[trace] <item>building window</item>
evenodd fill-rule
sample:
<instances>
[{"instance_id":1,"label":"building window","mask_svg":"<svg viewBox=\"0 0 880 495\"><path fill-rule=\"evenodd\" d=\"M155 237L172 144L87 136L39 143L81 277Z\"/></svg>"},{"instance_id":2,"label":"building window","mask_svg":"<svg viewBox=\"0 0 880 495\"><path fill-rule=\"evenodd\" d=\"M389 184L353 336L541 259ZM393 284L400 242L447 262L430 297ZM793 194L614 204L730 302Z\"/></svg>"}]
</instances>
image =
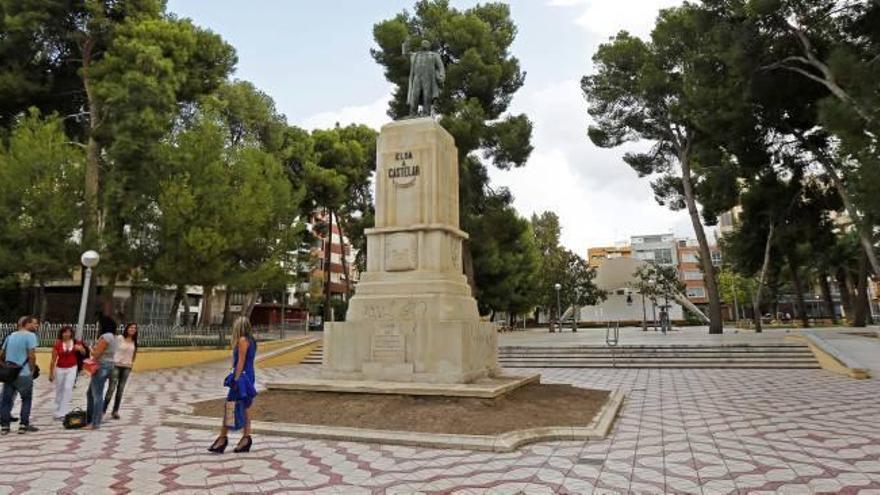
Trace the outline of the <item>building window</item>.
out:
<instances>
[{"instance_id":1,"label":"building window","mask_svg":"<svg viewBox=\"0 0 880 495\"><path fill-rule=\"evenodd\" d=\"M705 289L702 287L688 287L686 290L686 296L689 298L705 298Z\"/></svg>"},{"instance_id":2,"label":"building window","mask_svg":"<svg viewBox=\"0 0 880 495\"><path fill-rule=\"evenodd\" d=\"M662 264L673 264L672 252L671 249L656 249L653 254L653 258L657 263Z\"/></svg>"},{"instance_id":3,"label":"building window","mask_svg":"<svg viewBox=\"0 0 880 495\"><path fill-rule=\"evenodd\" d=\"M716 266L720 266L722 261L722 259L721 252L717 251L711 252L712 264Z\"/></svg>"},{"instance_id":4,"label":"building window","mask_svg":"<svg viewBox=\"0 0 880 495\"><path fill-rule=\"evenodd\" d=\"M685 263L698 263L698 259L695 253L684 253L682 256L682 262Z\"/></svg>"},{"instance_id":5,"label":"building window","mask_svg":"<svg viewBox=\"0 0 880 495\"><path fill-rule=\"evenodd\" d=\"M703 280L703 275L701 271L693 270L685 270L684 273L684 279L690 281Z\"/></svg>"}]
</instances>

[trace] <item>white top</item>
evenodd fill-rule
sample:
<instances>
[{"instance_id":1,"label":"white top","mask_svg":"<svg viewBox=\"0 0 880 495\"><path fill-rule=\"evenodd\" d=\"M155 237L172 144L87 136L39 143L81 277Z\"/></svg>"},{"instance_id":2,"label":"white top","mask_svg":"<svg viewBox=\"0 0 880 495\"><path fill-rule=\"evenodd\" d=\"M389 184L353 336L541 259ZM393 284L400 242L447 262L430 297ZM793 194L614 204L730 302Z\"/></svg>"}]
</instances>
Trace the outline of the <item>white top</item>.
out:
<instances>
[{"instance_id":1,"label":"white top","mask_svg":"<svg viewBox=\"0 0 880 495\"><path fill-rule=\"evenodd\" d=\"M118 342L114 356L114 361L115 365L128 368L132 367L135 349L134 342L126 341L123 336L120 335L116 337Z\"/></svg>"}]
</instances>

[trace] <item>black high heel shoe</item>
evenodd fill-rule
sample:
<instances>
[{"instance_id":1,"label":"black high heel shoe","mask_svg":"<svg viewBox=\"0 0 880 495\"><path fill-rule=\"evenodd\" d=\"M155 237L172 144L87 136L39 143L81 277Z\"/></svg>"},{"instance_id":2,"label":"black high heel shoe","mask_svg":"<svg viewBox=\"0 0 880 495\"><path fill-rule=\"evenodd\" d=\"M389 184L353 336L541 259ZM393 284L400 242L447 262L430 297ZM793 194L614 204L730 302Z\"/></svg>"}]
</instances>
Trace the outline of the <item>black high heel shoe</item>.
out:
<instances>
[{"instance_id":1,"label":"black high heel shoe","mask_svg":"<svg viewBox=\"0 0 880 495\"><path fill-rule=\"evenodd\" d=\"M222 454L225 450L228 444L228 437L224 436L219 436L214 442L208 449L208 451L213 453Z\"/></svg>"},{"instance_id":2,"label":"black high heel shoe","mask_svg":"<svg viewBox=\"0 0 880 495\"><path fill-rule=\"evenodd\" d=\"M249 435L242 437L242 438L232 452L239 453L249 452L251 448L252 444L252 439L250 435Z\"/></svg>"}]
</instances>

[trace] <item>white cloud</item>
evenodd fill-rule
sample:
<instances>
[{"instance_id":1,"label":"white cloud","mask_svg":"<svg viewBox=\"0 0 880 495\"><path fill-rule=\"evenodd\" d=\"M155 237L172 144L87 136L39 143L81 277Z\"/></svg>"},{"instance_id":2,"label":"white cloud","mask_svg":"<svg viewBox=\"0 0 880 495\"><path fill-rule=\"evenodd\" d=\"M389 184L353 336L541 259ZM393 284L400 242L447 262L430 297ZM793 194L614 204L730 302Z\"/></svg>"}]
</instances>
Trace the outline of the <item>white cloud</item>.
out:
<instances>
[{"instance_id":1,"label":"white cloud","mask_svg":"<svg viewBox=\"0 0 880 495\"><path fill-rule=\"evenodd\" d=\"M588 247L612 244L638 234L674 232L683 236L691 236L689 217L683 212L673 212L655 202L647 179L641 179L621 158L626 149L606 150L595 147L587 137L588 116L584 100L577 80L567 80L530 91L524 88L514 103L513 113L525 112L535 124L533 139L534 151L527 165L520 169L501 171L493 168L490 173L493 186L508 187L515 196L515 207L523 215L552 210L559 215L563 231L562 242L568 248L584 256ZM627 149L637 149L635 144Z\"/></svg>"},{"instance_id":2,"label":"white cloud","mask_svg":"<svg viewBox=\"0 0 880 495\"><path fill-rule=\"evenodd\" d=\"M650 33L660 9L680 5L683 0L550 0L549 5L560 7L577 7L582 9L582 13L575 18L575 22L593 35L597 35L604 39L615 34L621 30L626 30L638 36L645 36Z\"/></svg>"},{"instance_id":3,"label":"white cloud","mask_svg":"<svg viewBox=\"0 0 880 495\"><path fill-rule=\"evenodd\" d=\"M296 124L306 129L329 128L338 123L343 126L350 124L364 124L378 130L383 125L391 120L387 115L388 103L391 98L391 89L385 94L368 104L344 107L338 110L325 111L308 117Z\"/></svg>"}]
</instances>

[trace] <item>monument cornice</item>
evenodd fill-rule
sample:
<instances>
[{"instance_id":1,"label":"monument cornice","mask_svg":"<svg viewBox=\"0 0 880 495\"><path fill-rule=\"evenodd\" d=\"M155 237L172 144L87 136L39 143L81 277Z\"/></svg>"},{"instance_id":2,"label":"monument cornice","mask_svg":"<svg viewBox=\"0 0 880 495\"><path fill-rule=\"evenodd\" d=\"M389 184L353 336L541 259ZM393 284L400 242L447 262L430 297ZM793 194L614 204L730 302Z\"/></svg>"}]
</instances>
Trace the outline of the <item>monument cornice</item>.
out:
<instances>
[{"instance_id":1,"label":"monument cornice","mask_svg":"<svg viewBox=\"0 0 880 495\"><path fill-rule=\"evenodd\" d=\"M458 228L445 224L415 224L403 227L396 226L369 228L364 231L366 235L381 234L385 234L401 232L428 231L441 231L446 232L465 240L469 239L469 234Z\"/></svg>"}]
</instances>

